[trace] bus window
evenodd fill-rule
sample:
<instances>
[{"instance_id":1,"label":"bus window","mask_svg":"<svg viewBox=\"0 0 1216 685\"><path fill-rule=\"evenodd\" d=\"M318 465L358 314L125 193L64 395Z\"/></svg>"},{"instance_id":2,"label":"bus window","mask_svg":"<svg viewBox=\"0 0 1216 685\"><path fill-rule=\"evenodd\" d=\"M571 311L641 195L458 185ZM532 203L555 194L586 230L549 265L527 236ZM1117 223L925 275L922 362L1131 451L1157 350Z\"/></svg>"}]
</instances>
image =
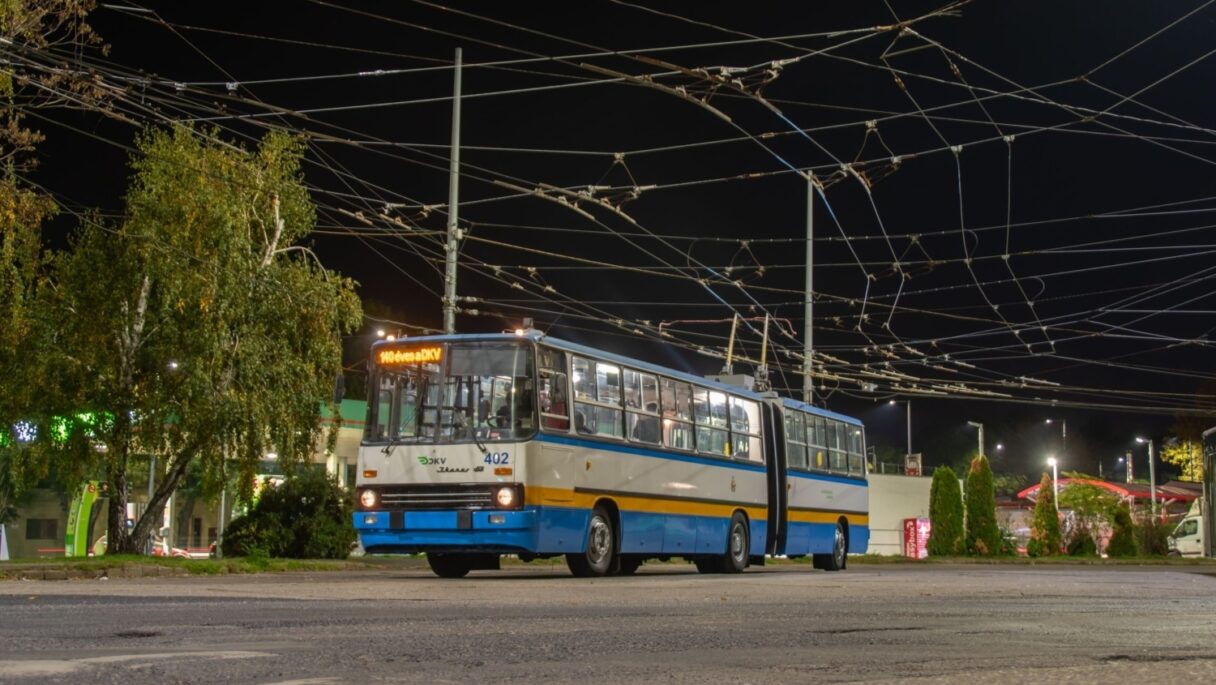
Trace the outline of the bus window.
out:
<instances>
[{"instance_id":1,"label":"bus window","mask_svg":"<svg viewBox=\"0 0 1216 685\"><path fill-rule=\"evenodd\" d=\"M374 435L368 437L377 441L387 440L389 433L389 426L391 422L392 398L392 392L388 389L381 389L378 393L376 408L375 429Z\"/></svg>"},{"instance_id":2,"label":"bus window","mask_svg":"<svg viewBox=\"0 0 1216 685\"><path fill-rule=\"evenodd\" d=\"M833 473L847 473L847 455L845 449L847 441L844 430L846 426L840 422L828 420L826 424L827 428L829 468Z\"/></svg>"},{"instance_id":3,"label":"bus window","mask_svg":"<svg viewBox=\"0 0 1216 685\"><path fill-rule=\"evenodd\" d=\"M763 453L761 447L759 409L759 404L753 401L731 396L729 401L732 447L733 457L758 461L763 461Z\"/></svg>"},{"instance_id":4,"label":"bus window","mask_svg":"<svg viewBox=\"0 0 1216 685\"><path fill-rule=\"evenodd\" d=\"M862 476L865 472L865 465L862 435L862 429L857 426L849 425L845 424L848 441L847 449L848 453L848 470L850 475L857 476Z\"/></svg>"},{"instance_id":5,"label":"bus window","mask_svg":"<svg viewBox=\"0 0 1216 685\"><path fill-rule=\"evenodd\" d=\"M785 421L787 445L787 459L789 467L804 469L808 467L807 457L806 436L804 421L804 415L799 412L785 409Z\"/></svg>"},{"instance_id":6,"label":"bus window","mask_svg":"<svg viewBox=\"0 0 1216 685\"><path fill-rule=\"evenodd\" d=\"M664 378L660 380L660 391L662 422L663 444L669 447L685 450L694 450L692 423L692 389L690 384Z\"/></svg>"},{"instance_id":7,"label":"bus window","mask_svg":"<svg viewBox=\"0 0 1216 685\"><path fill-rule=\"evenodd\" d=\"M625 368L623 375L626 406L627 435L630 440L650 444L658 444L661 439L658 399L657 377Z\"/></svg>"},{"instance_id":8,"label":"bus window","mask_svg":"<svg viewBox=\"0 0 1216 685\"><path fill-rule=\"evenodd\" d=\"M823 417L806 415L807 435L810 446L808 452L809 468L824 471L828 470L828 457L826 431L826 422Z\"/></svg>"},{"instance_id":9,"label":"bus window","mask_svg":"<svg viewBox=\"0 0 1216 685\"><path fill-rule=\"evenodd\" d=\"M576 401L575 406L575 430L580 433L616 438L624 438L621 404L621 367L601 362L594 362L576 357L574 361L574 376Z\"/></svg>"},{"instance_id":10,"label":"bus window","mask_svg":"<svg viewBox=\"0 0 1216 685\"><path fill-rule=\"evenodd\" d=\"M538 391L539 406L542 418L541 422L544 429L564 432L569 430L569 408L567 400L568 384L565 352L542 347L538 351L538 370L540 387Z\"/></svg>"},{"instance_id":11,"label":"bus window","mask_svg":"<svg viewBox=\"0 0 1216 685\"><path fill-rule=\"evenodd\" d=\"M696 428L696 443L698 452L724 456L729 456L730 450L728 439L727 424L726 394L718 391L711 391L706 388L695 387L693 391L693 400Z\"/></svg>"}]
</instances>

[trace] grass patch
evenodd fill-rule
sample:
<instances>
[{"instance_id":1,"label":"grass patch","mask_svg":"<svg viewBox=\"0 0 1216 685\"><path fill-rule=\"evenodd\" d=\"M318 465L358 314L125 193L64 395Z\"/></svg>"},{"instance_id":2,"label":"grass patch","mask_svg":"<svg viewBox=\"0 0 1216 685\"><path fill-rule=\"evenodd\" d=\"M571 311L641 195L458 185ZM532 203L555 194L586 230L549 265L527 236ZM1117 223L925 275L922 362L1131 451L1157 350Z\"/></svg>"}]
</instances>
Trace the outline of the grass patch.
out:
<instances>
[{"instance_id":1,"label":"grass patch","mask_svg":"<svg viewBox=\"0 0 1216 685\"><path fill-rule=\"evenodd\" d=\"M71 576L90 576L113 570L117 576L123 570L135 567L158 567L174 569L179 573L187 575L212 575L314 571L339 571L365 569L375 566L360 560L307 560L258 557L214 559L191 559L134 555L104 555L99 557L69 558L19 559L0 563L0 579L13 579L28 575L31 569L61 569Z\"/></svg>"}]
</instances>

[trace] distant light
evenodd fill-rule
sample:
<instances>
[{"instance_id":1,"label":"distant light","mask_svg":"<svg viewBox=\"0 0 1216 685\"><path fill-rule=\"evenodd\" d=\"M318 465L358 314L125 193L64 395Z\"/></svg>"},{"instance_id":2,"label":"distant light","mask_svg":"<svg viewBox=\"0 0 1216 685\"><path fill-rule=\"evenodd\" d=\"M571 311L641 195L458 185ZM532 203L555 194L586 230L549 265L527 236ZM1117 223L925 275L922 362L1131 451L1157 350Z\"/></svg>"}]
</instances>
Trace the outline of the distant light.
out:
<instances>
[{"instance_id":1,"label":"distant light","mask_svg":"<svg viewBox=\"0 0 1216 685\"><path fill-rule=\"evenodd\" d=\"M1045 420L1046 425L1047 424L1051 424L1053 423L1053 419L1049 418Z\"/></svg>"},{"instance_id":2,"label":"distant light","mask_svg":"<svg viewBox=\"0 0 1216 685\"><path fill-rule=\"evenodd\" d=\"M377 338L383 338L386 336L387 332L383 329L377 329L376 334Z\"/></svg>"},{"instance_id":3,"label":"distant light","mask_svg":"<svg viewBox=\"0 0 1216 685\"><path fill-rule=\"evenodd\" d=\"M1138 443L1143 444L1147 442L1147 440L1141 437L1136 437L1135 440Z\"/></svg>"},{"instance_id":4,"label":"distant light","mask_svg":"<svg viewBox=\"0 0 1216 685\"><path fill-rule=\"evenodd\" d=\"M269 452L267 453L266 454L266 459L271 460L276 460L278 456L276 452Z\"/></svg>"},{"instance_id":5,"label":"distant light","mask_svg":"<svg viewBox=\"0 0 1216 685\"><path fill-rule=\"evenodd\" d=\"M998 442L995 446L996 451L997 450L1003 450L1004 448L1003 444Z\"/></svg>"},{"instance_id":6,"label":"distant light","mask_svg":"<svg viewBox=\"0 0 1216 685\"><path fill-rule=\"evenodd\" d=\"M16 423L13 427L14 436L18 442L27 443L36 440L38 433L37 426L31 422L25 421L21 421Z\"/></svg>"},{"instance_id":7,"label":"distant light","mask_svg":"<svg viewBox=\"0 0 1216 685\"><path fill-rule=\"evenodd\" d=\"M1055 467L1058 463L1056 458L1054 456L1047 458L1047 464L1050 466Z\"/></svg>"},{"instance_id":8,"label":"distant light","mask_svg":"<svg viewBox=\"0 0 1216 685\"><path fill-rule=\"evenodd\" d=\"M170 360L167 365L169 370L174 371L178 369L180 365L176 360Z\"/></svg>"},{"instance_id":9,"label":"distant light","mask_svg":"<svg viewBox=\"0 0 1216 685\"><path fill-rule=\"evenodd\" d=\"M525 334L525 330L521 328L516 328L514 332L516 336L522 336Z\"/></svg>"},{"instance_id":10,"label":"distant light","mask_svg":"<svg viewBox=\"0 0 1216 685\"><path fill-rule=\"evenodd\" d=\"M896 404L896 400L892 399L888 401L889 406L890 405L894 405Z\"/></svg>"},{"instance_id":11,"label":"distant light","mask_svg":"<svg viewBox=\"0 0 1216 685\"><path fill-rule=\"evenodd\" d=\"M385 336L385 340L390 341L390 342L395 340L397 338L393 335L390 334Z\"/></svg>"}]
</instances>

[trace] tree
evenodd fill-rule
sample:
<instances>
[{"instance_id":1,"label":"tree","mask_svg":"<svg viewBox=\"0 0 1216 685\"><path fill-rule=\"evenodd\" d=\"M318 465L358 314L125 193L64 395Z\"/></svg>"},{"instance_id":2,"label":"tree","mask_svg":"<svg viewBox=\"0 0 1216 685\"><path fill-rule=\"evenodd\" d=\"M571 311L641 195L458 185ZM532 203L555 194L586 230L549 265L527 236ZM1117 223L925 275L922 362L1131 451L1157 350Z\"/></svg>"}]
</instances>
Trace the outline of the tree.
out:
<instances>
[{"instance_id":1,"label":"tree","mask_svg":"<svg viewBox=\"0 0 1216 685\"><path fill-rule=\"evenodd\" d=\"M992 474L986 456L980 455L972 460L966 482L966 550L969 555L990 556L999 554L1001 547L1001 537L996 519L995 500Z\"/></svg>"},{"instance_id":2,"label":"tree","mask_svg":"<svg viewBox=\"0 0 1216 685\"><path fill-rule=\"evenodd\" d=\"M929 554L936 556L955 556L963 553L963 500L958 478L954 470L947 466L939 466L934 470L930 493L929 515L931 528L930 535L927 545Z\"/></svg>"},{"instance_id":3,"label":"tree","mask_svg":"<svg viewBox=\"0 0 1216 685\"><path fill-rule=\"evenodd\" d=\"M1170 429L1170 435L1162 441L1160 457L1163 462L1174 464L1181 468L1181 479L1194 482L1202 482L1204 473L1202 433L1208 427L1208 423L1198 417L1187 416L1178 418Z\"/></svg>"},{"instance_id":4,"label":"tree","mask_svg":"<svg viewBox=\"0 0 1216 685\"><path fill-rule=\"evenodd\" d=\"M21 421L34 425L47 422L50 416L40 416L31 399L41 390L29 380L26 363L35 321L35 300L45 276L45 262L41 244L41 225L55 214L54 201L28 184L22 175L37 166L34 151L43 138L41 132L25 127L24 118L30 110L68 105L105 109L105 92L91 72L64 67L87 47L107 51L86 20L95 3L91 0L5 0L0 3L0 42L4 47L4 69L0 71L0 379L0 454L0 518L16 517L15 503L24 491L46 475L46 468L30 468L31 454L40 448L36 441L18 440L8 429Z\"/></svg>"},{"instance_id":5,"label":"tree","mask_svg":"<svg viewBox=\"0 0 1216 685\"><path fill-rule=\"evenodd\" d=\"M276 486L269 486L262 490L251 510L233 521L223 537L223 552L225 556L263 556L294 558L347 558L357 537L352 521L353 504L350 494L338 486L335 480L318 469L300 468L295 476Z\"/></svg>"},{"instance_id":6,"label":"tree","mask_svg":"<svg viewBox=\"0 0 1216 685\"><path fill-rule=\"evenodd\" d=\"M1108 489L1093 484L1094 479L1084 474L1068 472L1067 476L1071 481L1060 494L1060 507L1070 512L1068 529L1065 536L1069 550L1088 548L1092 544L1096 553L1096 543L1103 531L1113 519L1119 505L1119 498Z\"/></svg>"},{"instance_id":7,"label":"tree","mask_svg":"<svg viewBox=\"0 0 1216 685\"><path fill-rule=\"evenodd\" d=\"M45 408L91 412L96 421L68 420L59 449L73 469L70 479L101 472L109 485L108 550L121 554L141 551L166 502L193 461L202 461L205 482L215 485L235 466L247 492L257 463L272 449L286 466L309 460L320 437L320 405L332 397L333 382L341 362L340 334L356 327L361 313L352 282L324 269L301 242L310 232L316 219L301 173L302 141L279 133L269 133L256 150L246 150L183 126L168 130L149 130L140 137L126 200L126 221L117 227L86 219L68 252L54 260L53 289L46 289L38 383ZM129 532L124 526L132 465L157 456L157 485L146 510Z\"/></svg>"},{"instance_id":8,"label":"tree","mask_svg":"<svg viewBox=\"0 0 1216 685\"><path fill-rule=\"evenodd\" d=\"M1133 557L1139 555L1139 549L1132 520L1126 504L1120 504L1115 511L1112 526L1112 534L1107 547L1107 554L1111 557Z\"/></svg>"},{"instance_id":9,"label":"tree","mask_svg":"<svg viewBox=\"0 0 1216 685\"><path fill-rule=\"evenodd\" d=\"M1027 545L1027 554L1032 557L1045 556L1054 556L1061 551L1061 538L1058 513L1054 492L1054 486L1049 474L1043 473L1032 518L1030 538Z\"/></svg>"}]
</instances>

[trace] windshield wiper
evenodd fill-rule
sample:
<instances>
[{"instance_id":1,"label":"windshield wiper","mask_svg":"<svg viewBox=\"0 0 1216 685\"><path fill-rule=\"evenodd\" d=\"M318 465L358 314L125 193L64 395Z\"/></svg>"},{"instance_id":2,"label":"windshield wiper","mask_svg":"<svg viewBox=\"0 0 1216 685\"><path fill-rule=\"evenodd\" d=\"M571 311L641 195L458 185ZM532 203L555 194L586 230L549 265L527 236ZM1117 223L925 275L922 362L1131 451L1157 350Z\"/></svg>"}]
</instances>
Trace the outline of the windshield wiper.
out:
<instances>
[{"instance_id":1,"label":"windshield wiper","mask_svg":"<svg viewBox=\"0 0 1216 685\"><path fill-rule=\"evenodd\" d=\"M476 427L470 428L468 421L463 410L453 410L455 417L455 425L462 431L469 431L475 444L484 456L487 452L487 449L479 438Z\"/></svg>"}]
</instances>

